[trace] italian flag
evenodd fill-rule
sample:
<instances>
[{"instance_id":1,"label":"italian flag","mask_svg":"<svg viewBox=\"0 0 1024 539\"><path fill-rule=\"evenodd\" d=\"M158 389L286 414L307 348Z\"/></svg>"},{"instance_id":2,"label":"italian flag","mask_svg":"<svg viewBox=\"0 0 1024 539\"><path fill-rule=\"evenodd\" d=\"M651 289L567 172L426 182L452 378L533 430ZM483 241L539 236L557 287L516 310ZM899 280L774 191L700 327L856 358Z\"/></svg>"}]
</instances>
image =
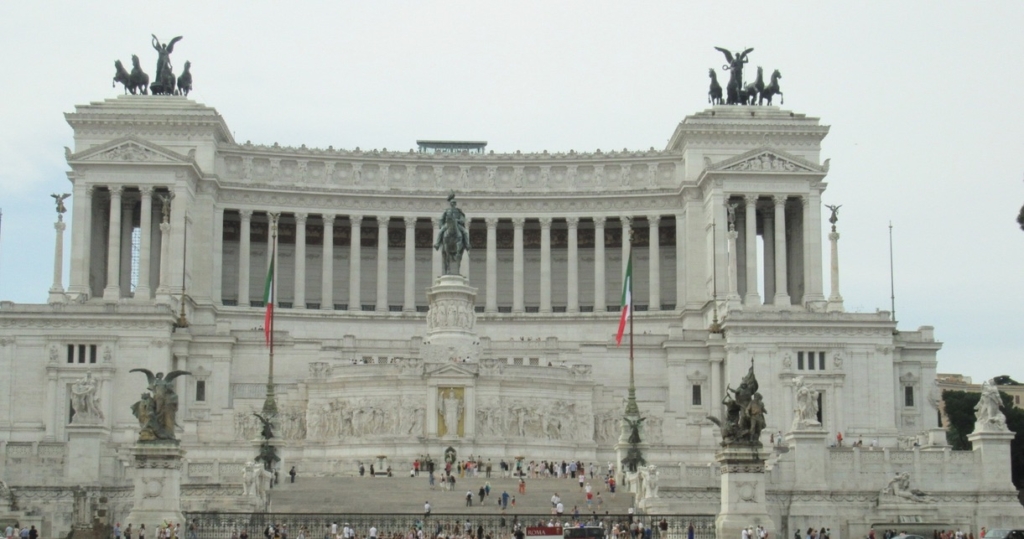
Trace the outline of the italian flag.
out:
<instances>
[{"instance_id":1,"label":"italian flag","mask_svg":"<svg viewBox=\"0 0 1024 539\"><path fill-rule=\"evenodd\" d=\"M631 315L632 301L631 295L632 281L632 254L630 250L626 271L623 282L622 300L621 307L622 309L616 338L617 346L621 344L627 321Z\"/></svg>"},{"instance_id":2,"label":"italian flag","mask_svg":"<svg viewBox=\"0 0 1024 539\"><path fill-rule=\"evenodd\" d=\"M270 347L272 336L272 332L274 293L274 265L276 256L276 241L272 251L270 263L265 282L264 301L266 308L264 324L264 328L266 344Z\"/></svg>"}]
</instances>

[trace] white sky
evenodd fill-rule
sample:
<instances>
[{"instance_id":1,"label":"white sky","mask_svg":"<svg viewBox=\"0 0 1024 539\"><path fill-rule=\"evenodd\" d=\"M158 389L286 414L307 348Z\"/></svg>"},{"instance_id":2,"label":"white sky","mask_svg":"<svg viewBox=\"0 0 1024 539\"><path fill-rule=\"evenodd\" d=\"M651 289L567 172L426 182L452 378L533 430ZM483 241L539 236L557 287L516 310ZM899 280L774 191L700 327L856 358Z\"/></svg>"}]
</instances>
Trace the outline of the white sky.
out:
<instances>
[{"instance_id":1,"label":"white sky","mask_svg":"<svg viewBox=\"0 0 1024 539\"><path fill-rule=\"evenodd\" d=\"M164 41L183 34L172 56L177 71L190 59L197 101L217 108L241 142L324 147L409 149L417 138L483 139L493 151L553 151L663 147L678 121L707 107L708 67L721 68L723 57L712 47L755 47L750 65L780 70L787 109L817 117L833 129L824 142L823 158L833 158L823 202L843 205L839 221L842 291L848 310L871 311L889 308L888 222L894 222L897 315L903 330L933 324L941 342L939 372L961 372L979 380L1004 373L1023 380L1024 338L1024 234L1013 221L1024 199L1024 43L1022 2L608 2L596 1L419 2L117 1L97 2L0 2L0 207L4 212L0 237L0 299L44 303L53 276L53 192L70 191L62 150L73 134L61 115L80 104L121 94L111 86L114 60L138 54L151 77L156 63L150 33Z\"/></svg>"}]
</instances>

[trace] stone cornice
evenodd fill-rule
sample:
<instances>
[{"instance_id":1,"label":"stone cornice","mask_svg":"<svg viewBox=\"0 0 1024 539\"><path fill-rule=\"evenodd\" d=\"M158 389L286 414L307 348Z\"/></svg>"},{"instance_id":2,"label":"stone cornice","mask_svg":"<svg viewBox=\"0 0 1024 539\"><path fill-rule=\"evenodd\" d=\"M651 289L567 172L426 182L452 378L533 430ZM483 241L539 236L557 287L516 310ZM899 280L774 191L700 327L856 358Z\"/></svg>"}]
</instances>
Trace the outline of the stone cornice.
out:
<instances>
[{"instance_id":1,"label":"stone cornice","mask_svg":"<svg viewBox=\"0 0 1024 539\"><path fill-rule=\"evenodd\" d=\"M332 159L373 163L392 163L425 165L458 165L463 164L477 166L495 165L598 164L609 162L617 164L623 161L678 161L681 157L679 153L651 148L647 150L613 150L605 152L599 149L592 152L577 152L573 150L566 152L524 152L475 154L467 153L422 153L411 150L405 152L382 149L362 150L358 148L352 150L329 148L309 148L304 145L297 147L273 145L253 144L248 141L244 144L222 143L218 145L218 153L229 155L272 158L315 159L327 160Z\"/></svg>"},{"instance_id":2,"label":"stone cornice","mask_svg":"<svg viewBox=\"0 0 1024 539\"><path fill-rule=\"evenodd\" d=\"M75 107L77 112L64 114L66 120L77 133L126 133L140 135L175 133L194 137L201 134L209 134L215 140L233 143L234 139L225 121L215 109L180 96L135 96L126 95Z\"/></svg>"},{"instance_id":3,"label":"stone cornice","mask_svg":"<svg viewBox=\"0 0 1024 539\"><path fill-rule=\"evenodd\" d=\"M0 308L0 329L10 329L21 328L25 329L46 328L75 329L135 329L170 330L173 326L176 316L167 305L141 305L119 304L113 306L85 304L18 305L5 302Z\"/></svg>"}]
</instances>

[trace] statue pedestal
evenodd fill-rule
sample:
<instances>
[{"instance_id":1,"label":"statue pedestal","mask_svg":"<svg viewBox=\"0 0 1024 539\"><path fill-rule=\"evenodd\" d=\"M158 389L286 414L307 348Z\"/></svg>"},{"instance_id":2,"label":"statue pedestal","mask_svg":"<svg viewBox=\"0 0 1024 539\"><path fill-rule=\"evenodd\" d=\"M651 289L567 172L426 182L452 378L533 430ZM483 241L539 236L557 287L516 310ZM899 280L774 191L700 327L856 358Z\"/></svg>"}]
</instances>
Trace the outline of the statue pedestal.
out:
<instances>
[{"instance_id":1,"label":"statue pedestal","mask_svg":"<svg viewBox=\"0 0 1024 539\"><path fill-rule=\"evenodd\" d=\"M799 464L795 469L795 477L793 488L797 490L826 490L825 476L826 442L828 433L820 430L795 430L786 434L785 439L791 451L795 452L795 459Z\"/></svg>"},{"instance_id":2,"label":"statue pedestal","mask_svg":"<svg viewBox=\"0 0 1024 539\"><path fill-rule=\"evenodd\" d=\"M475 300L477 289L469 286L467 278L457 275L442 275L428 291L429 310L427 316L428 330L421 356L428 362L449 362L478 361L480 345L475 328Z\"/></svg>"},{"instance_id":3,"label":"statue pedestal","mask_svg":"<svg viewBox=\"0 0 1024 539\"><path fill-rule=\"evenodd\" d=\"M767 531L770 537L774 537L776 532L774 524L767 512L767 505L765 491L766 478L764 472L764 459L760 455L761 447L752 447L737 446L723 448L716 453L716 460L721 468L721 504L719 513L716 519L716 536L720 538L739 538L743 528L760 525Z\"/></svg>"},{"instance_id":4,"label":"statue pedestal","mask_svg":"<svg viewBox=\"0 0 1024 539\"><path fill-rule=\"evenodd\" d=\"M66 461L65 477L69 483L78 485L99 482L101 478L101 469L102 453L111 431L103 425L71 424L66 426L68 437L68 457Z\"/></svg>"},{"instance_id":5,"label":"statue pedestal","mask_svg":"<svg viewBox=\"0 0 1024 539\"><path fill-rule=\"evenodd\" d=\"M979 489L988 492L994 492L999 490L1010 491L1014 490L1011 480L1010 470L1011 466L1010 445L1016 433L1009 431L980 431L976 425L975 431L967 436L972 445L972 449L976 456L977 478ZM999 484L1003 486L1001 490Z\"/></svg>"},{"instance_id":6,"label":"statue pedestal","mask_svg":"<svg viewBox=\"0 0 1024 539\"><path fill-rule=\"evenodd\" d=\"M146 524L148 530L155 530L163 521L185 523L181 508L181 475L182 463L185 452L175 443L154 443L152 444L136 444L131 449L133 458L134 506L125 521L133 523L136 528L141 524Z\"/></svg>"}]
</instances>

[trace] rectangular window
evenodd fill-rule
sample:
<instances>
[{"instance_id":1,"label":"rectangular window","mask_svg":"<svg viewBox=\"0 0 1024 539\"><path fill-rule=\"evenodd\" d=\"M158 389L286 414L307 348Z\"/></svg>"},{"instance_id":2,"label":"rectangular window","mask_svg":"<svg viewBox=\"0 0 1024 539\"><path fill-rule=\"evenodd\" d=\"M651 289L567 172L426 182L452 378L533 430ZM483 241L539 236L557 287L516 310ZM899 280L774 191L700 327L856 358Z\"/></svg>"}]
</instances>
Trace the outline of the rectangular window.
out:
<instances>
[{"instance_id":1,"label":"rectangular window","mask_svg":"<svg viewBox=\"0 0 1024 539\"><path fill-rule=\"evenodd\" d=\"M798 370L804 370L804 352L797 352L797 366Z\"/></svg>"},{"instance_id":2,"label":"rectangular window","mask_svg":"<svg viewBox=\"0 0 1024 539\"><path fill-rule=\"evenodd\" d=\"M825 352L819 352L818 355L819 366L819 370L825 370Z\"/></svg>"},{"instance_id":3,"label":"rectangular window","mask_svg":"<svg viewBox=\"0 0 1024 539\"><path fill-rule=\"evenodd\" d=\"M807 362L808 370L815 370L815 352L809 352L808 351L807 356L808 361Z\"/></svg>"},{"instance_id":4,"label":"rectangular window","mask_svg":"<svg viewBox=\"0 0 1024 539\"><path fill-rule=\"evenodd\" d=\"M97 360L97 345L89 345L89 363L95 364Z\"/></svg>"},{"instance_id":5,"label":"rectangular window","mask_svg":"<svg viewBox=\"0 0 1024 539\"><path fill-rule=\"evenodd\" d=\"M914 388L911 386L905 386L905 407L914 407Z\"/></svg>"},{"instance_id":6,"label":"rectangular window","mask_svg":"<svg viewBox=\"0 0 1024 539\"><path fill-rule=\"evenodd\" d=\"M529 365L534 366L539 366L539 358L529 358Z\"/></svg>"},{"instance_id":7,"label":"rectangular window","mask_svg":"<svg viewBox=\"0 0 1024 539\"><path fill-rule=\"evenodd\" d=\"M196 389L195 398L196 402L205 402L206 399L205 382L204 380L196 381Z\"/></svg>"},{"instance_id":8,"label":"rectangular window","mask_svg":"<svg viewBox=\"0 0 1024 539\"><path fill-rule=\"evenodd\" d=\"M78 363L85 363L86 359L86 345L78 345Z\"/></svg>"},{"instance_id":9,"label":"rectangular window","mask_svg":"<svg viewBox=\"0 0 1024 539\"><path fill-rule=\"evenodd\" d=\"M69 344L68 346L67 344L67 363L71 364L74 363L74 345Z\"/></svg>"},{"instance_id":10,"label":"rectangular window","mask_svg":"<svg viewBox=\"0 0 1024 539\"><path fill-rule=\"evenodd\" d=\"M515 358L513 358L513 365L519 365L519 366L523 365L523 358L519 357Z\"/></svg>"},{"instance_id":11,"label":"rectangular window","mask_svg":"<svg viewBox=\"0 0 1024 539\"><path fill-rule=\"evenodd\" d=\"M701 385L695 383L692 387L692 406L701 406L702 402Z\"/></svg>"}]
</instances>

